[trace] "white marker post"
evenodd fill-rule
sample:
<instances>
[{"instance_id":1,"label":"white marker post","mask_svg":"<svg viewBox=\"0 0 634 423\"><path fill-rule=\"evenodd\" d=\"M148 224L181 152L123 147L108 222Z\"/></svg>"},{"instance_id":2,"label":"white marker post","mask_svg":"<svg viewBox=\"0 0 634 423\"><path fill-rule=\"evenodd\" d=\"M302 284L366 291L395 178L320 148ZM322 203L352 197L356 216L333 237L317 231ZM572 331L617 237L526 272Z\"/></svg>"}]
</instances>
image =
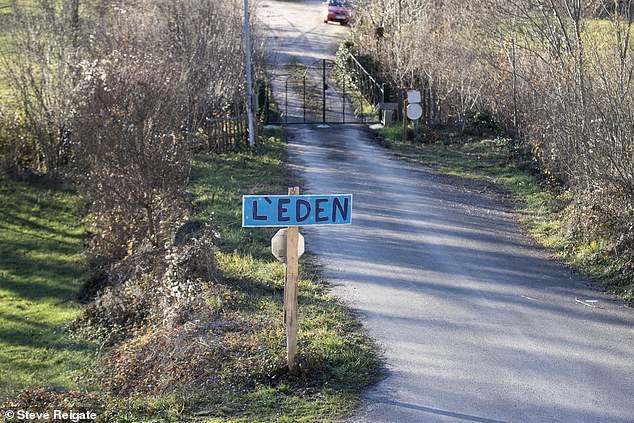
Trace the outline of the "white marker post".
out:
<instances>
[{"instance_id":1,"label":"white marker post","mask_svg":"<svg viewBox=\"0 0 634 423\"><path fill-rule=\"evenodd\" d=\"M414 136L418 138L418 121L421 117L423 113L423 110L421 106L421 95L420 91L416 90L407 90L408 104L406 110L407 117L414 122Z\"/></svg>"}]
</instances>

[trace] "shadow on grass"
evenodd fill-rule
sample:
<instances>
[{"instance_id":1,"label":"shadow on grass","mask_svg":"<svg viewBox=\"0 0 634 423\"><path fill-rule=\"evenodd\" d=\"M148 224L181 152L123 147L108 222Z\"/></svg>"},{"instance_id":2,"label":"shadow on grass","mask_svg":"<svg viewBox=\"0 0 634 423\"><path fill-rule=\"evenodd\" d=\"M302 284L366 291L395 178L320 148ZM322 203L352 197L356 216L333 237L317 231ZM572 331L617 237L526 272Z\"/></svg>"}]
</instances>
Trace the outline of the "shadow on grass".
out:
<instances>
[{"instance_id":1,"label":"shadow on grass","mask_svg":"<svg viewBox=\"0 0 634 423\"><path fill-rule=\"evenodd\" d=\"M32 177L25 180L0 180L0 271L0 289L8 291L24 299L35 300L47 298L63 301L70 300L77 289L82 272L79 255L83 247L83 232L77 213L79 202L78 197L69 189L43 178Z\"/></svg>"},{"instance_id":2,"label":"shadow on grass","mask_svg":"<svg viewBox=\"0 0 634 423\"><path fill-rule=\"evenodd\" d=\"M59 335L63 328L54 323L39 320L16 313L11 313L0 311L0 321L10 322L10 329L5 325L0 328L0 343L7 345L47 350L52 349L59 351L65 350L71 352L75 351L79 348L85 348L89 347L89 343L80 341L73 341ZM22 363L32 368L40 367L40 363Z\"/></svg>"},{"instance_id":3,"label":"shadow on grass","mask_svg":"<svg viewBox=\"0 0 634 423\"><path fill-rule=\"evenodd\" d=\"M79 286L83 271L81 253L83 249L84 231L80 216L82 205L80 197L70 188L43 177L34 176L21 179L0 179L0 347L0 376L0 395L6 396L37 384L46 385L52 382L63 387L74 386L73 372L84 367L90 359L89 354L93 347L89 343L71 339L64 331L64 325L68 324L77 311L73 298Z\"/></svg>"}]
</instances>

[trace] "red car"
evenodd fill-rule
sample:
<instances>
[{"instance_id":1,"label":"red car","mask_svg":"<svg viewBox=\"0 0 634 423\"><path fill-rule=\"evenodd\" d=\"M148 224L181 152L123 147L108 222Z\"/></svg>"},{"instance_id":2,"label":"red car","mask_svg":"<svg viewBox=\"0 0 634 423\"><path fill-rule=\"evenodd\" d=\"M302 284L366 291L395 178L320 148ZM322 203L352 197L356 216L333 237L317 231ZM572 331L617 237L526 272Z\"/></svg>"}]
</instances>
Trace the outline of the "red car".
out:
<instances>
[{"instance_id":1,"label":"red car","mask_svg":"<svg viewBox=\"0 0 634 423\"><path fill-rule=\"evenodd\" d=\"M323 16L324 23L333 22L338 22L343 25L348 24L352 16L352 11L351 6L349 2L345 0L328 0L322 3L323 7L324 7Z\"/></svg>"}]
</instances>

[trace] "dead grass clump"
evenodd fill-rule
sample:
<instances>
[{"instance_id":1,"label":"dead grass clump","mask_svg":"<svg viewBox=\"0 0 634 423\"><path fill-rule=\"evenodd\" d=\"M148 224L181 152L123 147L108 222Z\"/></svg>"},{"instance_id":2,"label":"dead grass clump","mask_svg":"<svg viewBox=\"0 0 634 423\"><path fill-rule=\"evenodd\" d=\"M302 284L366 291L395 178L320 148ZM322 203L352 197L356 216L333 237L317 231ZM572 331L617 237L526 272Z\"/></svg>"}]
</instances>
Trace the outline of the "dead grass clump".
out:
<instances>
[{"instance_id":1,"label":"dead grass clump","mask_svg":"<svg viewBox=\"0 0 634 423\"><path fill-rule=\"evenodd\" d=\"M98 370L94 377L106 390L116 395L148 392L159 393L190 386L202 387L214 383L220 362L218 358L226 347L219 342L225 332L242 330L231 323L217 321L223 302L223 286L217 283L216 265L214 253L213 235L205 229L176 246L161 250L153 249L141 250L116 263L108 273L108 286L86 310L75 324L75 329L99 339L109 348L103 356Z\"/></svg>"},{"instance_id":2,"label":"dead grass clump","mask_svg":"<svg viewBox=\"0 0 634 423\"><path fill-rule=\"evenodd\" d=\"M206 231L201 231L196 238L192 238L186 243L166 249L141 249L113 265L107 273L105 288L93 303L89 305L75 324L75 328L84 329L94 336L103 338L106 345L116 342L122 333L132 333L135 329L149 325L169 327L182 324L195 318L199 309L206 305L202 290L204 285L216 279L213 236Z\"/></svg>"}]
</instances>

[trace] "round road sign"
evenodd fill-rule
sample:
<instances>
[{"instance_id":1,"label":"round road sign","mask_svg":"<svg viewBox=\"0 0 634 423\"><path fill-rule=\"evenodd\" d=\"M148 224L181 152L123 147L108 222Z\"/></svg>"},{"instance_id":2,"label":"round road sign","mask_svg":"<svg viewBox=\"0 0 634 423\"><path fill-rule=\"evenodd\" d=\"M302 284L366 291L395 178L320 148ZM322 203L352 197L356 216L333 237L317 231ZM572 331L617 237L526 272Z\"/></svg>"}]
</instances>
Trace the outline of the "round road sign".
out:
<instances>
[{"instance_id":1,"label":"round road sign","mask_svg":"<svg viewBox=\"0 0 634 423\"><path fill-rule=\"evenodd\" d=\"M286 251L287 229L283 228L278 231L271 240L271 247L273 255L281 262L286 262ZM298 257L302 256L305 250L305 241L303 236L300 232L298 235Z\"/></svg>"},{"instance_id":2,"label":"round road sign","mask_svg":"<svg viewBox=\"0 0 634 423\"><path fill-rule=\"evenodd\" d=\"M423 111L421 105L417 103L412 103L407 105L407 117L411 120L415 120L419 119L422 115Z\"/></svg>"}]
</instances>

